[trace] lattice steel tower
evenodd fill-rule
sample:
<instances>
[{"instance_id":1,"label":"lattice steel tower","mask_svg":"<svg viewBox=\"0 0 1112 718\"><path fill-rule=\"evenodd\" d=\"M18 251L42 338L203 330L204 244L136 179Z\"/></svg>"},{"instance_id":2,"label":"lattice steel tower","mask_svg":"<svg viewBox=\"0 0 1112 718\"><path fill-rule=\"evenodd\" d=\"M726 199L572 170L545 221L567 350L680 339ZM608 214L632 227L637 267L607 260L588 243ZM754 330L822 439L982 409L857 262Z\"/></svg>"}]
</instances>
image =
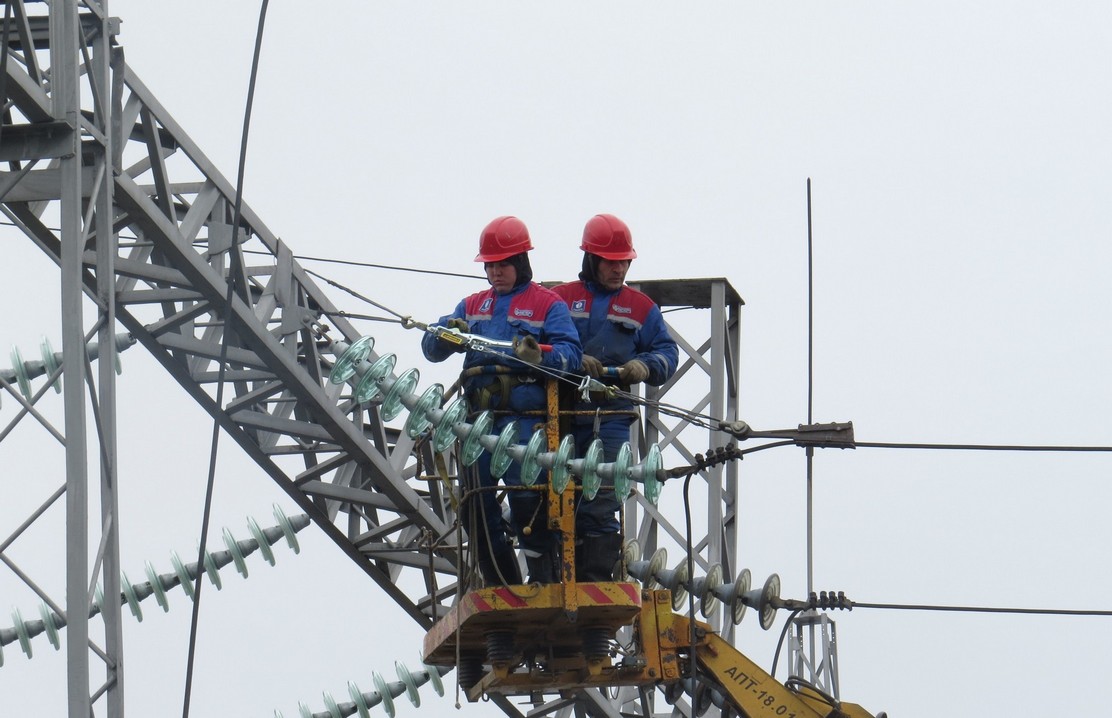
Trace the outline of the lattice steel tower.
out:
<instances>
[{"instance_id":1,"label":"lattice steel tower","mask_svg":"<svg viewBox=\"0 0 1112 718\"><path fill-rule=\"evenodd\" d=\"M100 576L106 597L120 596L113 354L121 331L142 345L218 424L406 614L426 629L454 600L458 551L453 504L436 483L419 478L415 437L383 415L382 401L356 402L345 385L328 382L337 360L321 342L319 322L326 316L332 339L350 345L360 338L284 245L246 204L239 227L233 226L234 189L125 62L105 1L56 0L45 6L14 0L5 4L3 71L5 110L0 131L0 153L7 166L0 174L0 210L60 266L63 364L47 374L64 376L66 483L0 545L2 551L64 493L66 517L66 599L64 607L31 583L56 613L66 615L69 716L87 718L95 707L111 718L122 716L125 682L119 601L102 602L103 637L90 635L91 588ZM738 417L739 297L724 279L640 282L664 308L686 306L710 310L709 338L690 341L672 324L684 353L680 375L649 397L662 400L682 382L696 383L695 409L729 421ZM705 528L693 538L699 567L720 563L729 577L737 571L736 464L704 472ZM684 542L683 518L673 500L654 508L637 495L627 503L627 531L650 549L664 541ZM642 442L659 442L678 463L728 440L649 411L640 428ZM651 712L652 701L583 690L572 704L596 716ZM21 405L20 417L32 414L46 387L26 399L1 375L2 388ZM218 404L215 389L222 344L226 344L225 378L232 389ZM99 475L100 511L89 517L90 474ZM100 360L94 369L85 350L90 339L100 343ZM572 703L554 702L536 714L568 712ZM233 267L242 267L228 302ZM387 348L377 347L370 360L387 356ZM89 444L100 463L89 466ZM33 577L3 559L29 582Z\"/></svg>"}]
</instances>

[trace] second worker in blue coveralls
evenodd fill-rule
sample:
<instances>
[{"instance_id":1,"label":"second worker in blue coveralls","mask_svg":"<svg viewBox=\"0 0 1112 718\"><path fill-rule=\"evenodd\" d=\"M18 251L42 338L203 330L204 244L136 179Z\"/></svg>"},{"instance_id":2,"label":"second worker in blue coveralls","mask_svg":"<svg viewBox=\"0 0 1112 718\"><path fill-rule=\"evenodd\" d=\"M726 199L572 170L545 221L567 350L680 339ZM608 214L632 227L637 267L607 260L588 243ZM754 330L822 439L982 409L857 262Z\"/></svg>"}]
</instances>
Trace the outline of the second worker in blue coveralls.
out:
<instances>
[{"instance_id":1,"label":"second worker in blue coveralls","mask_svg":"<svg viewBox=\"0 0 1112 718\"><path fill-rule=\"evenodd\" d=\"M518 443L527 444L537 424L544 424L547 400L542 369L574 372L580 365L581 349L578 334L564 302L555 293L534 282L527 252L533 248L526 225L517 217L503 216L491 221L481 234L477 262L482 262L490 288L462 299L452 313L441 318L439 324L490 339L514 341L513 355L468 350L463 361L462 386L471 412L491 410L497 418L490 433L499 434L510 421L518 421ZM489 452L484 452L476 463L481 493L472 541L477 548L480 569L488 586L499 582L521 583L516 561L503 527L502 514L493 490L499 480L491 474ZM557 580L555 538L547 527L547 516L538 491L509 491L509 501L512 527L525 554L531 580L549 584ZM459 349L428 334L421 340L424 357L433 362L443 361ZM520 486L520 466L515 460L502 477L507 486ZM551 345L551 351L541 352L540 344Z\"/></svg>"},{"instance_id":2,"label":"second worker in blue coveralls","mask_svg":"<svg viewBox=\"0 0 1112 718\"><path fill-rule=\"evenodd\" d=\"M658 306L646 295L625 285L625 279L632 259L636 258L628 225L610 214L598 214L586 223L581 244L584 253L579 280L555 287L554 291L566 301L583 347L582 372L627 392L633 384L643 382L659 387L677 370L678 348L668 331ZM581 501L576 508L576 576L578 581L610 581L621 549L621 528L617 515L621 504L612 487L602 488L593 501ZM576 456L583 456L595 436L596 411L605 462L613 462L623 442L628 441L636 410L630 399L593 393L588 401L576 400L573 428L576 439ZM617 367L617 377L610 376L606 368Z\"/></svg>"}]
</instances>

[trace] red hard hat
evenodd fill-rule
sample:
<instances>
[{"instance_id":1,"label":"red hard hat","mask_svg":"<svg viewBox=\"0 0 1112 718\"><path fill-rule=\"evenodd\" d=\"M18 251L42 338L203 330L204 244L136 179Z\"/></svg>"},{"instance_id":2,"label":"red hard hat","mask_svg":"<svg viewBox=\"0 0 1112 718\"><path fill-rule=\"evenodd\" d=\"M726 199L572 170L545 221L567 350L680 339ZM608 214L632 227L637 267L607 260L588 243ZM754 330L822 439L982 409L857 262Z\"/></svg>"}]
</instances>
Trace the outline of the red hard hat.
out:
<instances>
[{"instance_id":1,"label":"red hard hat","mask_svg":"<svg viewBox=\"0 0 1112 718\"><path fill-rule=\"evenodd\" d=\"M585 226L581 246L581 250L608 260L631 260L637 257L628 226L621 220L611 214L599 214L590 219Z\"/></svg>"},{"instance_id":2,"label":"red hard hat","mask_svg":"<svg viewBox=\"0 0 1112 718\"><path fill-rule=\"evenodd\" d=\"M490 222L484 229L481 235L479 245L479 252L474 261L479 262L498 262L513 256L533 249L527 227L520 219L512 216L501 216Z\"/></svg>"}]
</instances>

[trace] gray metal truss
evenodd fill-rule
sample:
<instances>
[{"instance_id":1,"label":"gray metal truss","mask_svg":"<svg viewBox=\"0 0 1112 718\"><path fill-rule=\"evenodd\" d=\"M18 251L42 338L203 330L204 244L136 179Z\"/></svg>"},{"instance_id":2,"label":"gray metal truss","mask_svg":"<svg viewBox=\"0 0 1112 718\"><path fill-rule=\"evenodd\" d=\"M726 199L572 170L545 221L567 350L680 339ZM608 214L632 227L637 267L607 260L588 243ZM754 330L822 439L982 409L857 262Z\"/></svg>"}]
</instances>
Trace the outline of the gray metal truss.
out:
<instances>
[{"instance_id":1,"label":"gray metal truss","mask_svg":"<svg viewBox=\"0 0 1112 718\"><path fill-rule=\"evenodd\" d=\"M661 411L660 404L677 406L727 423L739 418L739 388L741 311L742 299L725 278L704 279L643 281L632 285L652 297L665 313L671 310L700 310L699 320L706 320L700 340L692 341L692 327L685 332L669 321L669 328L680 348L680 361L676 374L660 387L644 386L648 401L638 439L643 453L655 442L663 449L672 449L680 464L694 464L696 455L728 445L732 438L724 432L695 425L689 421ZM695 472L706 498L706 532L693 535L692 547L696 565L695 576L704 575L711 565L720 564L727 580L736 573L738 470L736 461ZM627 531L636 536L645 553L650 553L659 543L663 531L684 549L686 544L682 521L674 527L661 513L638 494L627 503ZM728 639L733 634L733 624L719 613L713 621ZM680 501L679 480L668 485L670 507Z\"/></svg>"},{"instance_id":2,"label":"gray metal truss","mask_svg":"<svg viewBox=\"0 0 1112 718\"><path fill-rule=\"evenodd\" d=\"M36 17L18 0L6 4L10 16L2 76L8 102L0 132L0 210L61 267L63 279L63 346L66 395L68 603L70 717L85 716L104 693L109 717L123 716L119 605L105 613L106 646L92 649L106 663L106 685L89 693L88 590L102 571L106 596L120 595L114 475L114 364L103 356L95 382L82 347L94 333L109 348L120 323L222 428L403 611L427 629L455 598L459 556L450 497L420 473L433 462L429 450L381 420L377 404L359 406L346 388L327 381L335 358L323 349L313 323L327 320L334 338L351 342L360 337L272 231L244 203L240 227L233 227L234 189L125 62L113 39L115 24L96 0L57 0ZM680 378L706 372L711 386L694 408L727 420L737 418L738 297L723 279L640 285L664 306L693 306L711 309L711 338L694 345L676 334L687 356L676 379L648 396L663 400ZM736 568L736 466L700 473L707 488L707 533L694 541L700 567L720 562L730 576ZM93 396L102 462L100 557L91 569L83 559L89 542L84 413L87 389ZM659 510L640 500L627 511L627 527L651 549L662 533L683 539L683 516L675 526ZM690 459L685 421L673 423L650 409L641 430L643 443L658 441ZM651 715L651 702L641 693L629 700L581 695L576 710L595 715ZM98 310L94 327L80 326L81 302L91 300ZM226 352L224 376L230 391L216 401L222 347ZM242 267L229 302L232 267ZM711 431L708 446L725 442Z\"/></svg>"}]
</instances>

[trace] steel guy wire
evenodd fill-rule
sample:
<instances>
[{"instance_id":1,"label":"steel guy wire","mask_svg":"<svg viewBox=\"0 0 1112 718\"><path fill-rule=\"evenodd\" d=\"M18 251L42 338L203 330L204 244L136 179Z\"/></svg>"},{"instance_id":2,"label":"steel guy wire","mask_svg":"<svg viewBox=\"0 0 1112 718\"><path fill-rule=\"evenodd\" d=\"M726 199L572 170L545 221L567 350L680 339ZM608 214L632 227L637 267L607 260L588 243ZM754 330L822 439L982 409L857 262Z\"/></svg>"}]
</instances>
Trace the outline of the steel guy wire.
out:
<instances>
[{"instance_id":1,"label":"steel guy wire","mask_svg":"<svg viewBox=\"0 0 1112 718\"><path fill-rule=\"evenodd\" d=\"M482 276L434 270L378 264L374 263L301 255L294 254L293 258L302 261L314 261L367 268L372 268L444 276L482 280L486 278ZM270 254L259 250L246 250L244 254ZM319 274L313 274L323 279Z\"/></svg>"}]
</instances>

